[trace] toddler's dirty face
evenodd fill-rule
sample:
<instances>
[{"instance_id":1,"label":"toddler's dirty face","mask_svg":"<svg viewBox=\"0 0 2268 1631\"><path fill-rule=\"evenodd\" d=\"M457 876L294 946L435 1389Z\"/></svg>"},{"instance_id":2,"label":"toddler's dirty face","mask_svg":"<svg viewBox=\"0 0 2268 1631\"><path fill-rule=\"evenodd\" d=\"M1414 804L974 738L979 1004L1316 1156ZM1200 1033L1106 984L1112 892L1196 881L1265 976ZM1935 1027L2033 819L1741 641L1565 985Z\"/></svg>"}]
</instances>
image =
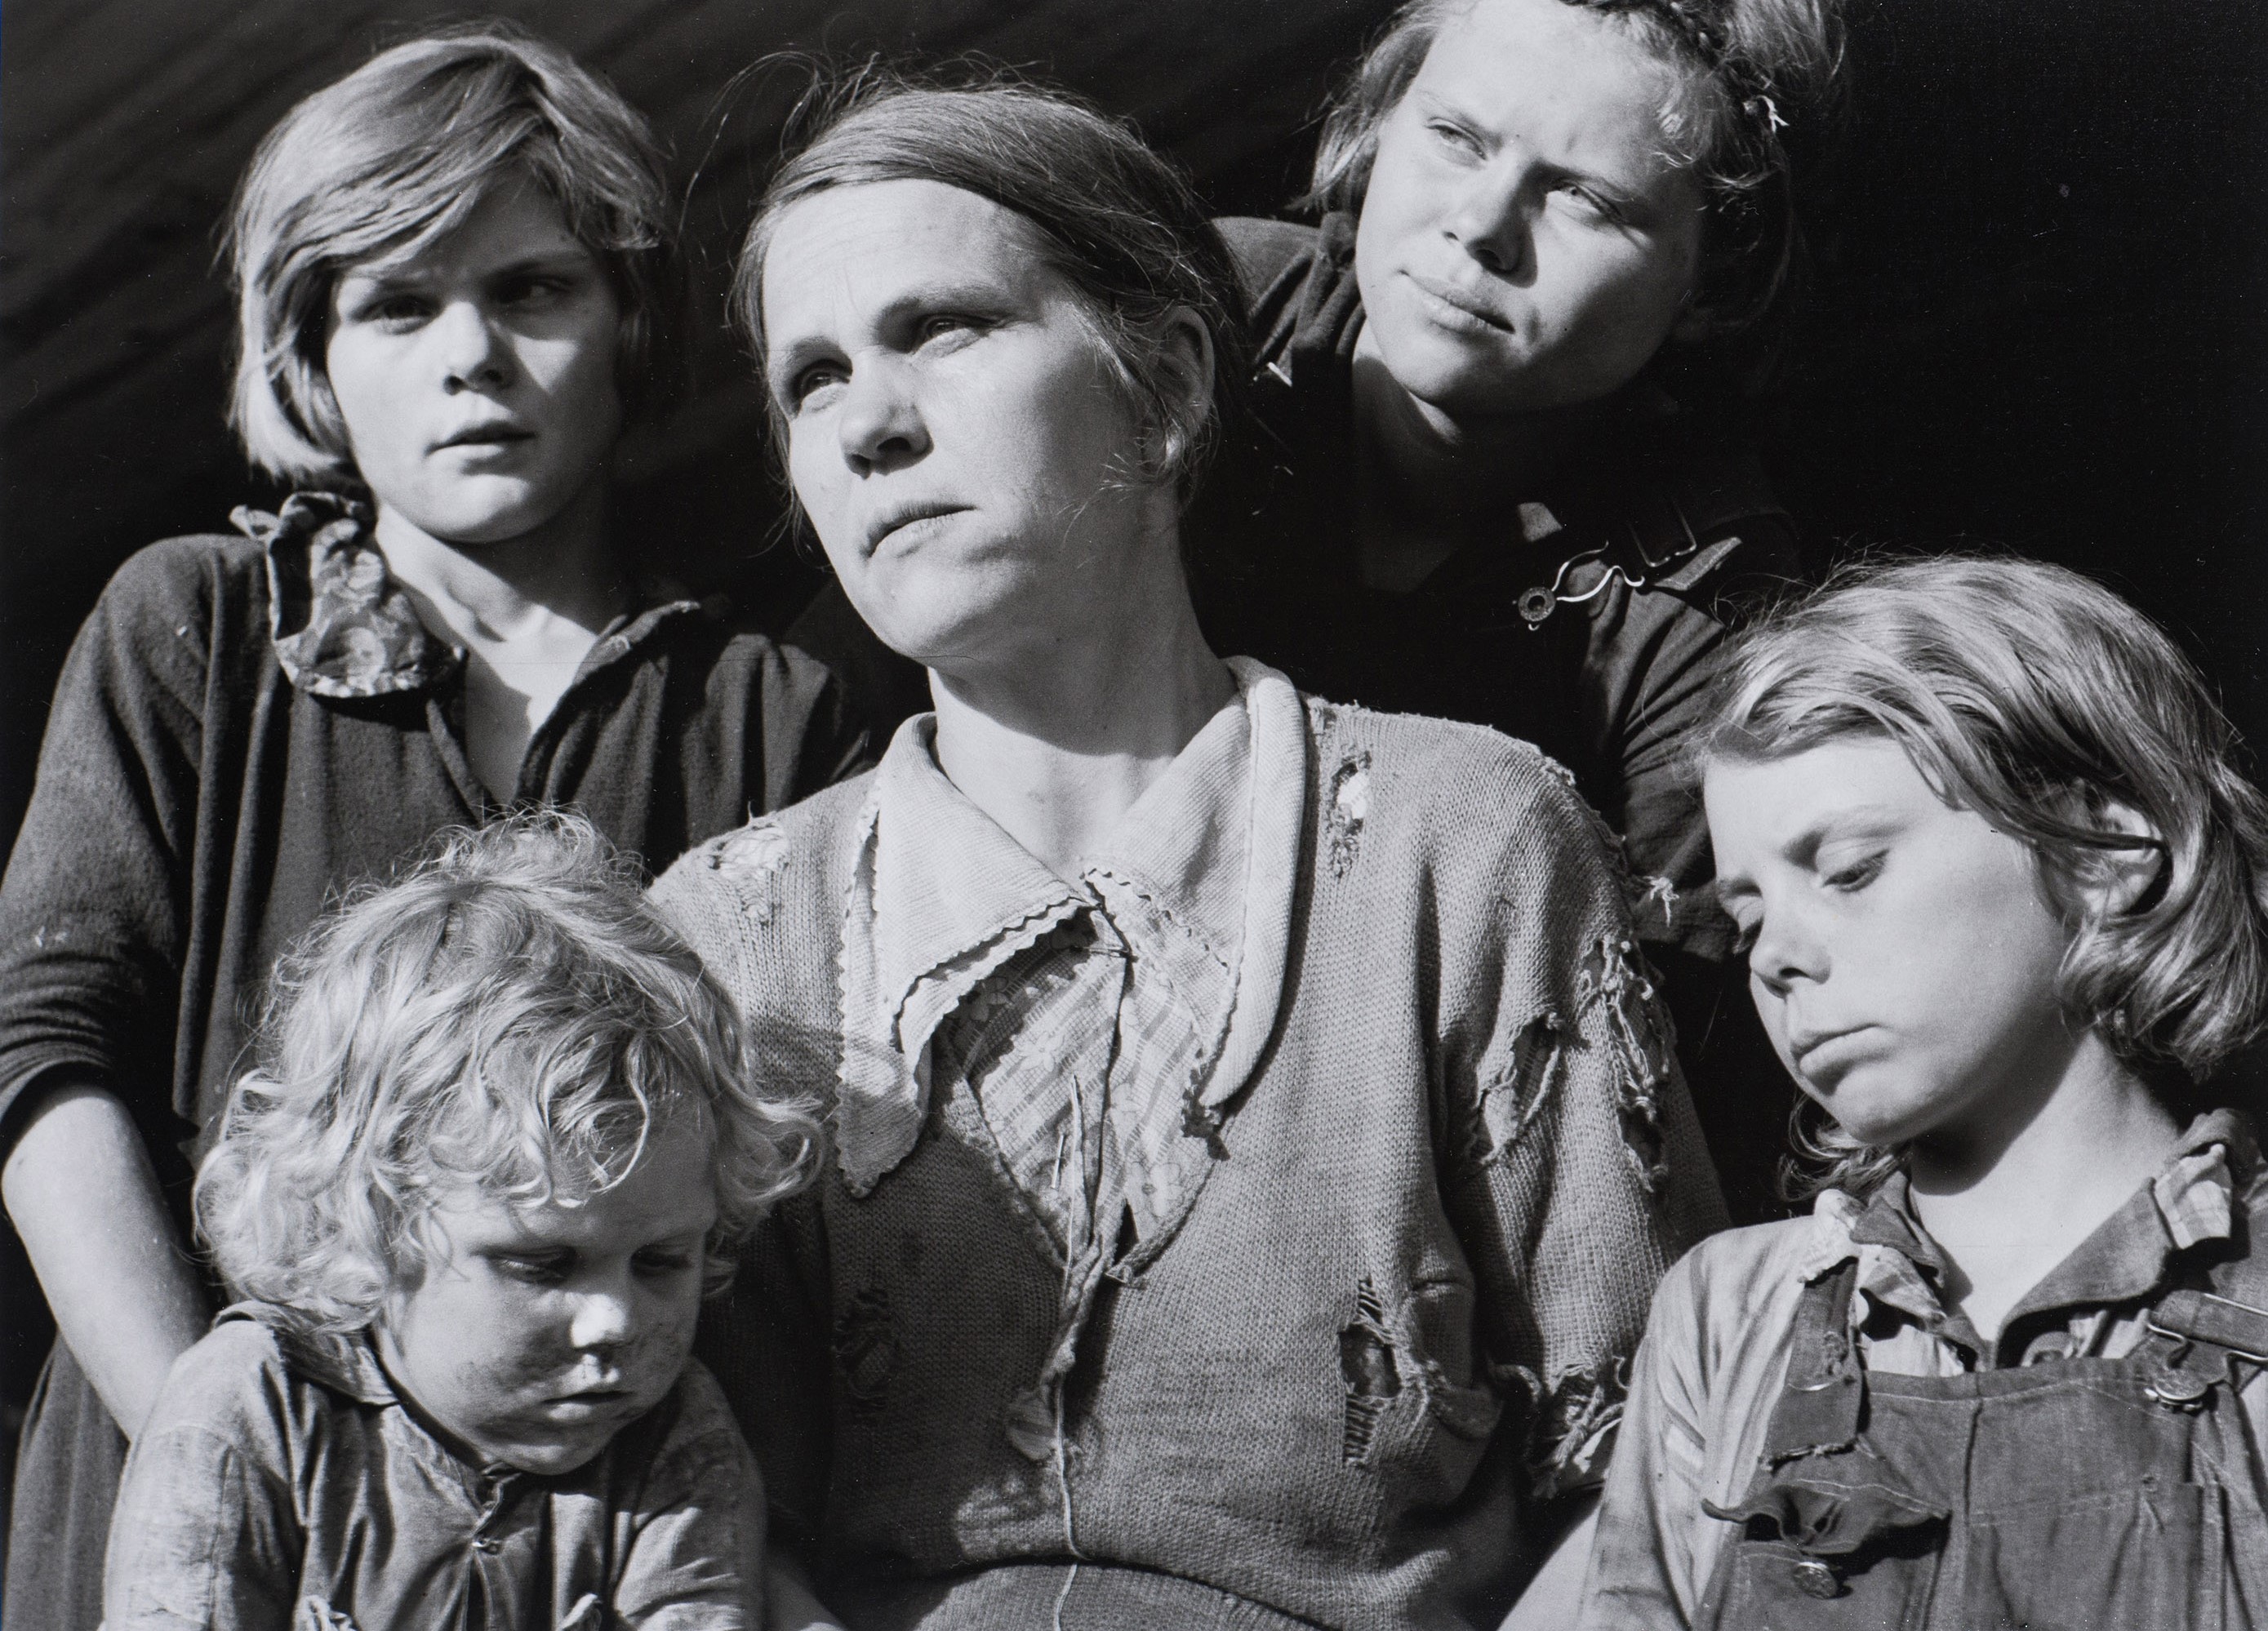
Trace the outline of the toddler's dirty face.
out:
<instances>
[{"instance_id":1,"label":"toddler's dirty face","mask_svg":"<svg viewBox=\"0 0 2268 1631\"><path fill-rule=\"evenodd\" d=\"M2057 975L2072 935L2045 894L2031 849L1977 813L1942 803L1899 746L1885 739L1850 738L1767 762L1713 761L1703 784L1722 900L1746 937L1752 991L1768 1034L1796 1083L1854 1136L1878 1146L1960 1130L1992 1113L1999 1091L2033 1071L2055 1070L2074 1046L2056 996Z\"/></svg>"},{"instance_id":2,"label":"toddler's dirty face","mask_svg":"<svg viewBox=\"0 0 2268 1631\"><path fill-rule=\"evenodd\" d=\"M578 1204L516 1207L466 1185L437 1206L431 1216L432 1259L415 1285L396 1289L378 1327L379 1351L397 1387L475 1460L545 1475L569 1472L596 1456L617 1431L657 1405L679 1378L688 1356L702 1294L705 1239L718 1215L709 1139L694 1127L664 1126L627 1178Z\"/></svg>"},{"instance_id":3,"label":"toddler's dirty face","mask_svg":"<svg viewBox=\"0 0 2268 1631\"><path fill-rule=\"evenodd\" d=\"M1383 121L1357 235L1355 264L1366 320L1362 342L1412 398L1453 418L1537 411L1601 399L1631 380L1670 334L1695 281L1701 240L1702 195L1692 176L1667 153L1660 118L1680 89L1676 72L1610 14L1558 0L1484 0L1445 22L1406 94Z\"/></svg>"}]
</instances>

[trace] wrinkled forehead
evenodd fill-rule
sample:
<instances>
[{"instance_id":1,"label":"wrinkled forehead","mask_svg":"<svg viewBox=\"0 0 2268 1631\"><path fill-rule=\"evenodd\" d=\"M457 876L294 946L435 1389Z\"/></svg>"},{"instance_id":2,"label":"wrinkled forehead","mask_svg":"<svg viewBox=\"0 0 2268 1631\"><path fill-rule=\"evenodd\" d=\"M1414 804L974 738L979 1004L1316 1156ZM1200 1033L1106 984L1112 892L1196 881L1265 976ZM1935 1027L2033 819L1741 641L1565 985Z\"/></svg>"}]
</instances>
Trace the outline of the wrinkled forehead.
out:
<instances>
[{"instance_id":1,"label":"wrinkled forehead","mask_svg":"<svg viewBox=\"0 0 2268 1631\"><path fill-rule=\"evenodd\" d=\"M762 289L766 346L770 349L810 329L868 322L910 300L992 298L1037 303L1065 288L1041 229L1019 213L967 189L928 180L893 179L829 187L788 203L773 218L764 253Z\"/></svg>"}]
</instances>

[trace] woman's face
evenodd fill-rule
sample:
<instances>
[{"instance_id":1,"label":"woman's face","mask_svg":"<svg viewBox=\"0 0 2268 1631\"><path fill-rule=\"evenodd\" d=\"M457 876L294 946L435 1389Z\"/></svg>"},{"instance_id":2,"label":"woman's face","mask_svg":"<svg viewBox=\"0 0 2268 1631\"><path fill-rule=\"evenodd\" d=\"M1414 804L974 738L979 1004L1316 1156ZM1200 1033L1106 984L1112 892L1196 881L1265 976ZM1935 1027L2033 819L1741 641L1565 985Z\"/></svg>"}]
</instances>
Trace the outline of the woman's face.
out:
<instances>
[{"instance_id":1,"label":"woman's face","mask_svg":"<svg viewBox=\"0 0 2268 1631\"><path fill-rule=\"evenodd\" d=\"M1355 263L1370 344L1410 395L1453 418L1537 411L1596 400L1627 384L1668 337L1694 283L1701 243L1702 195L1693 178L1667 155L1660 114L1679 90L1675 71L1607 14L1560 0L1483 0L1445 22L1406 94L1383 121L1357 233Z\"/></svg>"},{"instance_id":2,"label":"woman's face","mask_svg":"<svg viewBox=\"0 0 2268 1631\"><path fill-rule=\"evenodd\" d=\"M556 202L532 183L512 180L490 188L457 227L411 253L379 256L349 265L336 277L326 356L328 373L359 471L379 505L446 543L478 546L518 538L552 520L600 479L622 425L615 367L621 314L611 284L595 255L569 232Z\"/></svg>"},{"instance_id":3,"label":"woman's face","mask_svg":"<svg viewBox=\"0 0 2268 1631\"><path fill-rule=\"evenodd\" d=\"M1048 642L1110 612L1120 575L1130 569L1145 494L1126 479L1138 458L1137 423L1071 285L1042 261L1035 230L1016 214L966 190L925 180L897 180L827 190L791 206L776 224L761 282L768 386L786 424L793 488L851 602L888 646L935 669L991 658L1011 646Z\"/></svg>"},{"instance_id":4,"label":"woman's face","mask_svg":"<svg viewBox=\"0 0 2268 1631\"><path fill-rule=\"evenodd\" d=\"M2076 1046L2056 999L2057 976L2072 935L2045 894L2032 850L1975 812L1941 802L1899 746L1884 739L1846 738L1771 761L1716 760L1705 770L1704 792L1722 902L1749 938L1751 988L1768 1034L1798 1084L1854 1136L1878 1146L1958 1130L1992 1113L1997 1089L2058 1073Z\"/></svg>"}]
</instances>

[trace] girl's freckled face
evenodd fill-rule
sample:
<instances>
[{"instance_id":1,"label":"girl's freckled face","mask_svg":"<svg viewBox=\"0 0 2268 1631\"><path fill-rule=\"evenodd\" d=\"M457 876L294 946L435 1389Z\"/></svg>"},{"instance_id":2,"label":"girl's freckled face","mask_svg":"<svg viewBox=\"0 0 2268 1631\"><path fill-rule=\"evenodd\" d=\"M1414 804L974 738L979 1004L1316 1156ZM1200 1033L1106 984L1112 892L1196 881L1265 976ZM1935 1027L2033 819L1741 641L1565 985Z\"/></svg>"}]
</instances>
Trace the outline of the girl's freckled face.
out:
<instances>
[{"instance_id":1,"label":"girl's freckled face","mask_svg":"<svg viewBox=\"0 0 2268 1631\"><path fill-rule=\"evenodd\" d=\"M1708 766L1703 785L1721 898L1748 939L1751 988L1766 1030L1797 1084L1855 1137L1881 1146L1952 1129L1987 1105L1994 1090L2072 1048L2055 987L2072 935L2044 892L2032 850L1975 813L1941 802L1901 748L1884 739L1854 737L1768 761L1717 760Z\"/></svg>"},{"instance_id":2,"label":"girl's freckled face","mask_svg":"<svg viewBox=\"0 0 2268 1631\"><path fill-rule=\"evenodd\" d=\"M705 1241L717 1216L712 1154L706 1135L687 1126L664 1126L634 1169L616 1185L573 1205L516 1206L466 1185L435 1207L430 1217L431 1260L415 1284L396 1289L377 1330L380 1355L396 1386L473 1458L548 1475L571 1471L600 1453L615 1433L659 1402L684 1370L702 1297Z\"/></svg>"},{"instance_id":3,"label":"girl's freckled face","mask_svg":"<svg viewBox=\"0 0 2268 1631\"><path fill-rule=\"evenodd\" d=\"M1661 115L1681 92L1678 73L1620 18L1562 0L1481 0L1445 21L1410 88L1382 121L1357 234L1355 264L1366 320L1363 341L1407 393L1451 417L1531 412L1598 400L1631 379L1668 336L1695 283L1702 237L1702 193L1690 173L1667 153Z\"/></svg>"}]
</instances>

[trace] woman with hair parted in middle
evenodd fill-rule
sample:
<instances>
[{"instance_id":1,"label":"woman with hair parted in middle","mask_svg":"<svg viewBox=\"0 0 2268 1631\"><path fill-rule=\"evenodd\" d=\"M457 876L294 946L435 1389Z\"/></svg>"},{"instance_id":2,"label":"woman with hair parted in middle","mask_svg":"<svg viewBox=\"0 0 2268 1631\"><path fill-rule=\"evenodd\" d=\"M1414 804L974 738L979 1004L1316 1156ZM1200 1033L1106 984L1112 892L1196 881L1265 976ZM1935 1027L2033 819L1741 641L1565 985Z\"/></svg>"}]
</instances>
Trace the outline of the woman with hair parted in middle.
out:
<instances>
[{"instance_id":1,"label":"woman with hair parted in middle","mask_svg":"<svg viewBox=\"0 0 2268 1631\"><path fill-rule=\"evenodd\" d=\"M1217 658L1200 633L1182 574L1179 518L1242 364L1226 252L1182 180L1126 129L1062 98L1012 85L939 91L877 77L855 85L771 182L747 239L735 300L761 364L795 495L853 603L889 645L927 668L936 709L905 722L874 773L695 850L654 891L762 1035L813 1038L806 1071L828 1098L836 1155L818 1191L766 1226L705 1348L763 1463L782 1537L801 1537L822 1591L854 1626L1494 1626L1581 1524L1615 1426L1626 1360L1664 1265L1722 1215L1604 836L1555 765L1491 731L1323 703L1257 661Z\"/></svg>"},{"instance_id":2,"label":"woman with hair parted in middle","mask_svg":"<svg viewBox=\"0 0 2268 1631\"><path fill-rule=\"evenodd\" d=\"M1775 348L1800 240L1795 200L1831 127L1840 68L1838 0L1414 0L1397 11L1335 100L1303 203L1319 224L1229 217L1219 224L1252 315L1251 429L1231 435L1183 531L1201 625L1216 649L1257 655L1307 689L1382 709L1480 723L1536 744L1568 767L1655 891L1638 924L1675 1014L1697 1107L1736 1211L1764 1216L1786 1104L1753 1087L1774 1069L1729 965L1729 937L1712 901L1708 835L1684 753L1711 663L1746 591L1798 574L1794 531L1754 452L1751 382ZM831 657L882 719L914 705L831 591L803 615L792 636Z\"/></svg>"}]
</instances>

